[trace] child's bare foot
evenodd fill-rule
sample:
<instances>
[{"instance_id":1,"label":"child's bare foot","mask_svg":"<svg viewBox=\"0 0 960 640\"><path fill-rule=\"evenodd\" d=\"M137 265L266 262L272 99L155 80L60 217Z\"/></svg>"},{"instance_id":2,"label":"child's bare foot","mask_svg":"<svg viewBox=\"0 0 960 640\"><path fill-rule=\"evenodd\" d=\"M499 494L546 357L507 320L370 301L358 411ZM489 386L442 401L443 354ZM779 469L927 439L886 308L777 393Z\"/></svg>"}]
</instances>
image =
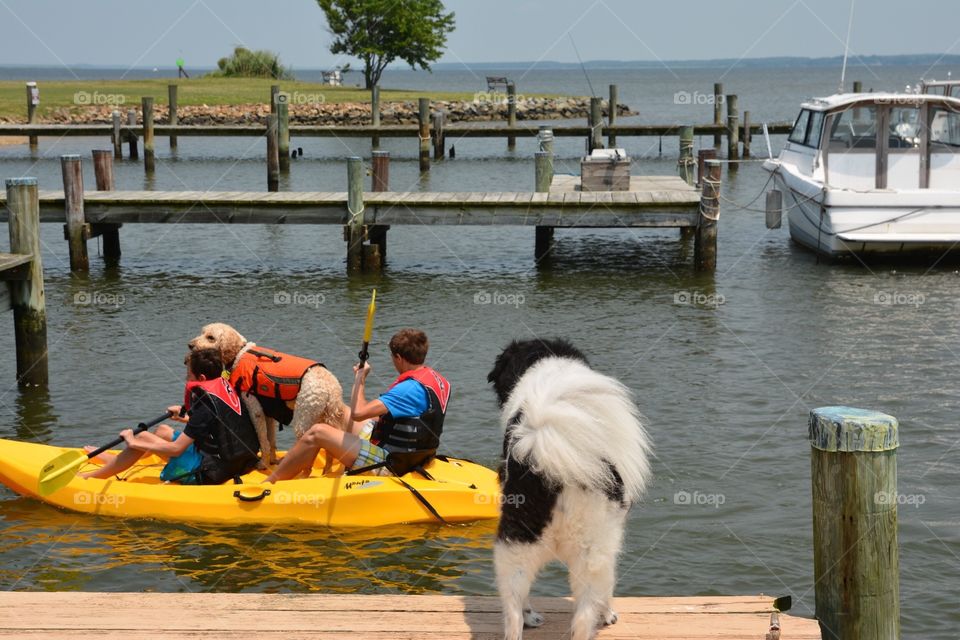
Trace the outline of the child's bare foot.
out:
<instances>
[{"instance_id":1,"label":"child's bare foot","mask_svg":"<svg viewBox=\"0 0 960 640\"><path fill-rule=\"evenodd\" d=\"M117 456L104 452L93 458L93 459L105 464L109 462ZM88 446L83 446L83 451L88 454L89 454L96 450L98 447Z\"/></svg>"}]
</instances>

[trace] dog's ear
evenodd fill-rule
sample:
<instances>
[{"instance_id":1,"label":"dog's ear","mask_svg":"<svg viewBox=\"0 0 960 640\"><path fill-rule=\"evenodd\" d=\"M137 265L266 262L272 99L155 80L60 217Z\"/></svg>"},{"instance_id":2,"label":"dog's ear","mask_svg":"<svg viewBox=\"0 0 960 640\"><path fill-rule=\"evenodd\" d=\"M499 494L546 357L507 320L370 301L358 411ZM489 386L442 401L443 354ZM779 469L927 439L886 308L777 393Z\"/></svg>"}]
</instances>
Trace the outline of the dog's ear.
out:
<instances>
[{"instance_id":1,"label":"dog's ear","mask_svg":"<svg viewBox=\"0 0 960 640\"><path fill-rule=\"evenodd\" d=\"M217 340L223 361L226 366L230 366L233 362L247 341L239 332L229 325L218 323L215 325L217 336Z\"/></svg>"}]
</instances>

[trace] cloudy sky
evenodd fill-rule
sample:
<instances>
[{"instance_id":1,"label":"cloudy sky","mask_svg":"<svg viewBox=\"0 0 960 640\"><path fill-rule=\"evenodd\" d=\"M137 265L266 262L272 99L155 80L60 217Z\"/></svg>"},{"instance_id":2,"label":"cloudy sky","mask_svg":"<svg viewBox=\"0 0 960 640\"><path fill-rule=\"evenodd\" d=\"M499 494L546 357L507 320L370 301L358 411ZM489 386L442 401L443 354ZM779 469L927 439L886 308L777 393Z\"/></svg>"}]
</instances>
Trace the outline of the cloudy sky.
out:
<instances>
[{"instance_id":1,"label":"cloudy sky","mask_svg":"<svg viewBox=\"0 0 960 640\"><path fill-rule=\"evenodd\" d=\"M842 54L850 7L849 0L654 0L447 0L446 6L457 13L457 28L450 38L443 62L576 61L569 33L585 59L668 60L784 56L824 57ZM172 66L179 55L192 67L210 67L237 44L274 50L293 68L328 68L348 60L329 54L330 37L316 0L167 0L159 3L134 0L0 0L0 64L87 64L132 67ZM955 0L859 0L855 8L851 50L856 54L960 53L960 3Z\"/></svg>"}]
</instances>

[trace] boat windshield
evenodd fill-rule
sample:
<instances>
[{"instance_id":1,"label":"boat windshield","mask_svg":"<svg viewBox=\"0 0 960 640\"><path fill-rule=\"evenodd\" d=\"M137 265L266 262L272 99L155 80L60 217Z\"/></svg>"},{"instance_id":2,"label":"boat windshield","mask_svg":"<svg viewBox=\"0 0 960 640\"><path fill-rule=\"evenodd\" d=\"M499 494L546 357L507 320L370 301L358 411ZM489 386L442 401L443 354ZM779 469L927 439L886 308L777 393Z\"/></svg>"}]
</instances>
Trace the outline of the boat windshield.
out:
<instances>
[{"instance_id":1,"label":"boat windshield","mask_svg":"<svg viewBox=\"0 0 960 640\"><path fill-rule=\"evenodd\" d=\"M877 118L877 110L875 106L863 106L849 108L836 114L833 119L833 125L830 132L829 151L860 150L874 150L876 146Z\"/></svg>"},{"instance_id":2,"label":"boat windshield","mask_svg":"<svg viewBox=\"0 0 960 640\"><path fill-rule=\"evenodd\" d=\"M936 151L936 147L945 147L954 150L960 148L960 113L947 107L936 106L931 109L930 126L930 139L931 145Z\"/></svg>"}]
</instances>

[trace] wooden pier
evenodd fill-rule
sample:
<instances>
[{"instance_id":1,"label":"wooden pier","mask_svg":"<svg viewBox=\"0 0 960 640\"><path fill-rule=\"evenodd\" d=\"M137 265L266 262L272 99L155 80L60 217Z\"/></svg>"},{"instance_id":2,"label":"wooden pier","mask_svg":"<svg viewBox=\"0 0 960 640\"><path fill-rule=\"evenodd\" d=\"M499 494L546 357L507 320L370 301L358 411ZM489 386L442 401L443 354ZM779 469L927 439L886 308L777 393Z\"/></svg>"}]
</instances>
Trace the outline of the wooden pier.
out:
<instances>
[{"instance_id":1,"label":"wooden pier","mask_svg":"<svg viewBox=\"0 0 960 640\"><path fill-rule=\"evenodd\" d=\"M287 639L314 637L326 640L501 640L503 631L499 598L487 596L155 593L3 592L0 597L0 638L61 639L94 637L104 640L191 638L195 640L229 638ZM599 631L597 640L633 639L644 640L708 640L725 639L748 640L821 640L817 621L779 613L779 632L770 632L773 598L762 596L711 596L707 597L654 597L614 598L614 606L620 621ZM524 630L525 640L567 638L573 608L569 598L532 598L532 605L547 618L542 628Z\"/></svg>"}]
</instances>

